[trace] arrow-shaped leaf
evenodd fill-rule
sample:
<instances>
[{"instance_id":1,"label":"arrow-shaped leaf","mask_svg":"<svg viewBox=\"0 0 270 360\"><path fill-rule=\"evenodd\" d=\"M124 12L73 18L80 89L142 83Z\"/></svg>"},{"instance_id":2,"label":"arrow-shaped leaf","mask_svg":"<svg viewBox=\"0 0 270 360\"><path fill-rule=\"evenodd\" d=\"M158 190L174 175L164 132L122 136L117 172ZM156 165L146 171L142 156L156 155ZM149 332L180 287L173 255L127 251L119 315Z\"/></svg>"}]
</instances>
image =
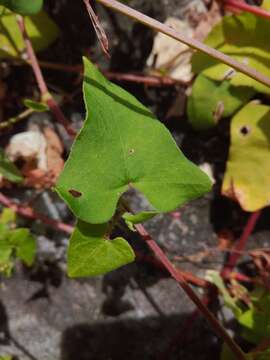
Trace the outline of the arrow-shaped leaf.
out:
<instances>
[{"instance_id":1,"label":"arrow-shaped leaf","mask_svg":"<svg viewBox=\"0 0 270 360\"><path fill-rule=\"evenodd\" d=\"M125 239L121 238L116 238L112 240L105 239L107 224L92 225L78 220L78 223L71 237L68 252L68 273L70 277L80 277L101 275L116 269L133 261L135 257L133 250Z\"/></svg>"},{"instance_id":2,"label":"arrow-shaped leaf","mask_svg":"<svg viewBox=\"0 0 270 360\"><path fill-rule=\"evenodd\" d=\"M211 184L207 176L181 153L169 132L161 123L154 118L151 112L147 109L129 93L105 79L95 66L85 59L84 92L84 97L87 110L87 117L85 123L74 144L69 158L61 175L56 188L59 194L68 204L77 217L89 223L106 223L113 215L120 196L131 186L144 193L155 209L159 211L170 211L182 204L201 195L210 190Z\"/></svg>"}]
</instances>

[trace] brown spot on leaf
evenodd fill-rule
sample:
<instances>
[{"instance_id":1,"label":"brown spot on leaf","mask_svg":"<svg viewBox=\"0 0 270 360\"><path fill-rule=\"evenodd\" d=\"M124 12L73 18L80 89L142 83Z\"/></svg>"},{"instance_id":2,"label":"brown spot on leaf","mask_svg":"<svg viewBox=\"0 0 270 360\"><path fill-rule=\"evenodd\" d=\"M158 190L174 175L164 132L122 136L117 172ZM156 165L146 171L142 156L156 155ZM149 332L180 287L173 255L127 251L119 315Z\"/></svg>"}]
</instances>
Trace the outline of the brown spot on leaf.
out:
<instances>
[{"instance_id":1,"label":"brown spot on leaf","mask_svg":"<svg viewBox=\"0 0 270 360\"><path fill-rule=\"evenodd\" d=\"M82 196L82 193L74 189L71 189L67 191L73 196L73 197L78 198Z\"/></svg>"},{"instance_id":2,"label":"brown spot on leaf","mask_svg":"<svg viewBox=\"0 0 270 360\"><path fill-rule=\"evenodd\" d=\"M128 151L130 155L134 154L135 152L135 150L133 149L129 149L129 151Z\"/></svg>"}]
</instances>

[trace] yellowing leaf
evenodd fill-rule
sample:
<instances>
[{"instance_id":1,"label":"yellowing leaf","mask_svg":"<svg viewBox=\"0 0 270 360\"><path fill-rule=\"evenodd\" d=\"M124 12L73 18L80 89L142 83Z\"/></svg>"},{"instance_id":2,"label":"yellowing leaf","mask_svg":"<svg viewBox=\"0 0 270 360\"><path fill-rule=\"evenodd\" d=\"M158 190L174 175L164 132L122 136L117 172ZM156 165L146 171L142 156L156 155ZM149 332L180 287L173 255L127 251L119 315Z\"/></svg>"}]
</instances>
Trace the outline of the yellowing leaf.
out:
<instances>
[{"instance_id":1,"label":"yellowing leaf","mask_svg":"<svg viewBox=\"0 0 270 360\"><path fill-rule=\"evenodd\" d=\"M16 218L16 214L12 209L8 208L4 208L1 214L0 215L0 224L6 225L7 226L11 226L15 224Z\"/></svg>"},{"instance_id":2,"label":"yellowing leaf","mask_svg":"<svg viewBox=\"0 0 270 360\"><path fill-rule=\"evenodd\" d=\"M5 6L11 10L12 11L21 15L30 15L38 13L41 9L43 5L43 0L0 0L0 4Z\"/></svg>"},{"instance_id":3,"label":"yellowing leaf","mask_svg":"<svg viewBox=\"0 0 270 360\"><path fill-rule=\"evenodd\" d=\"M262 5L261 3L261 7L265 9L270 11L270 0L263 0Z\"/></svg>"},{"instance_id":4,"label":"yellowing leaf","mask_svg":"<svg viewBox=\"0 0 270 360\"><path fill-rule=\"evenodd\" d=\"M229 66L220 63L212 66L203 71L204 75L212 79L220 81L224 80L228 74L232 74L230 80L230 84L236 86L248 86L253 88L257 91L263 93L270 94L270 88L263 84L239 72L234 72ZM270 76L270 59L263 59L252 55L248 56L243 55L234 55L233 57L240 62L244 63L255 69L259 72L268 76ZM232 55L230 52L228 55Z\"/></svg>"},{"instance_id":5,"label":"yellowing leaf","mask_svg":"<svg viewBox=\"0 0 270 360\"><path fill-rule=\"evenodd\" d=\"M92 223L104 223L110 220L115 212L120 196L131 186L142 192L157 211L165 212L173 210L178 206L190 200L198 197L211 189L211 183L206 174L188 160L180 151L169 132L139 101L126 91L105 79L95 66L85 59L84 96L87 109L87 119L73 146L71 153L58 182L56 188L59 194L66 202L79 219Z\"/></svg>"},{"instance_id":6,"label":"yellowing leaf","mask_svg":"<svg viewBox=\"0 0 270 360\"><path fill-rule=\"evenodd\" d=\"M24 42L17 23L15 14L0 6L0 58L19 57L21 52L24 50ZM25 17L25 24L27 32L32 42L33 46L36 51L40 51L46 49L49 45L55 41L59 34L59 30L57 26L49 17L45 12L42 11L35 15Z\"/></svg>"},{"instance_id":7,"label":"yellowing leaf","mask_svg":"<svg viewBox=\"0 0 270 360\"><path fill-rule=\"evenodd\" d=\"M270 32L270 24L268 20L249 13L244 13L236 16L225 16L219 24L215 26L205 42L209 46L213 47L247 65L254 68L266 76L270 76L270 44L269 40ZM229 77L232 85L240 86L250 86L260 92L270 94L270 88L258 82L239 72L236 72L228 66L220 63L207 55L197 52L192 59L192 68L195 73L202 73L214 80L222 80Z\"/></svg>"},{"instance_id":8,"label":"yellowing leaf","mask_svg":"<svg viewBox=\"0 0 270 360\"><path fill-rule=\"evenodd\" d=\"M79 221L71 237L68 252L68 273L70 277L80 277L101 275L116 269L133 261L135 257L133 250L125 239L121 238L117 238L110 240L105 238L107 224L94 225Z\"/></svg>"},{"instance_id":9,"label":"yellowing leaf","mask_svg":"<svg viewBox=\"0 0 270 360\"><path fill-rule=\"evenodd\" d=\"M239 111L232 120L231 127L231 142L228 161L222 187L222 193L238 201L243 209L247 211L256 211L270 204L270 107L251 102Z\"/></svg>"}]
</instances>

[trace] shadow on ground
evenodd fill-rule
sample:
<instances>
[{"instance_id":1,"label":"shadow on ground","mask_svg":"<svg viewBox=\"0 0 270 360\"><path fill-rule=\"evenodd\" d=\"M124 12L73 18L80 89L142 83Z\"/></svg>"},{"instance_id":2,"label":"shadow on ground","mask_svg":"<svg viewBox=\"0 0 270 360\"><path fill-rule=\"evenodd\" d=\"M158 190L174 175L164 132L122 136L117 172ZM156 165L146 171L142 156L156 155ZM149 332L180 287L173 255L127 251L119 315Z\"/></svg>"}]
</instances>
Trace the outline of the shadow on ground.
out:
<instances>
[{"instance_id":1,"label":"shadow on ground","mask_svg":"<svg viewBox=\"0 0 270 360\"><path fill-rule=\"evenodd\" d=\"M109 360L120 360L124 359L135 360L148 360L153 359L157 360L168 359L197 359L204 360L208 359L211 352L211 359L218 359L218 355L219 351L216 340L204 326L204 332L197 332L195 328L192 331L191 338L184 340L185 333L180 331L182 326L189 317L176 314L168 316L151 317L140 319L119 320L111 322L100 322L93 324L81 323L67 329L63 332L61 343L61 360Z\"/></svg>"}]
</instances>

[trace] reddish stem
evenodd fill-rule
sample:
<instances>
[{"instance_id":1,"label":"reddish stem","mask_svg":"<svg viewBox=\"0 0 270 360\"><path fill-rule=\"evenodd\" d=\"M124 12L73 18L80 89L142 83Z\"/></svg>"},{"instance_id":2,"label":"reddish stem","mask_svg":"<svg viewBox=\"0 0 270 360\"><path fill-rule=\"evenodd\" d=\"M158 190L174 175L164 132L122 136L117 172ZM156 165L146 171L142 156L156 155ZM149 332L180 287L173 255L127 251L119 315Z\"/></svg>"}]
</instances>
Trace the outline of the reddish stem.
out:
<instances>
[{"instance_id":1,"label":"reddish stem","mask_svg":"<svg viewBox=\"0 0 270 360\"><path fill-rule=\"evenodd\" d=\"M184 271L177 269L176 270L181 272L187 282L191 283L191 284L199 287L206 288L209 284L209 282L192 274L191 272ZM164 270L165 269L163 264L155 257L149 256L137 251L135 251L136 256L136 260L149 263L162 270Z\"/></svg>"},{"instance_id":2,"label":"reddish stem","mask_svg":"<svg viewBox=\"0 0 270 360\"><path fill-rule=\"evenodd\" d=\"M249 218L241 235L234 248L235 252L232 252L229 257L228 261L225 265L221 273L225 278L228 277L228 276L236 265L238 260L241 256L242 255L241 253L244 249L246 245L248 239L250 235L254 229L259 218L261 213L261 211L257 211L253 213L252 213Z\"/></svg>"},{"instance_id":3,"label":"reddish stem","mask_svg":"<svg viewBox=\"0 0 270 360\"><path fill-rule=\"evenodd\" d=\"M240 10L251 13L257 16L265 18L270 20L270 12L265 9L261 8L262 7L254 6L250 5L243 1L244 2L237 0L225 0L225 7L229 7L231 9L235 9Z\"/></svg>"},{"instance_id":4,"label":"reddish stem","mask_svg":"<svg viewBox=\"0 0 270 360\"><path fill-rule=\"evenodd\" d=\"M73 230L73 226L66 224L63 223L47 217L47 216L40 214L36 213L31 207L18 205L16 204L12 201L6 196L2 193L0 191L0 203L6 207L7 207L13 210L17 214L30 219L35 220L39 220L45 224L59 231L62 231L71 234Z\"/></svg>"},{"instance_id":5,"label":"reddish stem","mask_svg":"<svg viewBox=\"0 0 270 360\"><path fill-rule=\"evenodd\" d=\"M0 202L2 205L11 209L17 214L26 218L33 220L38 220L46 225L51 227L59 231L62 231L70 235L73 232L74 228L72 225L66 224L47 217L47 216L38 213L34 211L31 207L27 206L23 206L16 204L10 199L2 193L0 191ZM138 252L136 252L136 259L140 261L144 261L162 269L165 269L162 263L158 261L158 259L148 256ZM188 272L182 272L182 276L188 281L197 286L203 287L207 286L207 281L199 278Z\"/></svg>"},{"instance_id":6,"label":"reddish stem","mask_svg":"<svg viewBox=\"0 0 270 360\"><path fill-rule=\"evenodd\" d=\"M231 277L239 281L245 281L254 282L253 280L240 273L231 273L236 264L238 259L243 255L243 251L247 241L257 222L261 212L257 211L251 215L246 225L240 238L235 247L230 254L228 263L223 267L221 274L224 278ZM178 333L177 336L180 334L184 334L187 338L187 333L190 331L192 323L198 314L198 309L195 309L186 321L184 325ZM213 302L217 295L217 291L215 292L211 292L204 297L202 301L206 304ZM165 359L165 357L161 357L159 360ZM173 342L170 346L174 346Z\"/></svg>"},{"instance_id":7,"label":"reddish stem","mask_svg":"<svg viewBox=\"0 0 270 360\"><path fill-rule=\"evenodd\" d=\"M174 79L167 76L142 75L138 74L119 73L115 72L106 71L102 71L109 79L113 80L131 82L138 83L142 83L148 86L174 86L178 84L186 86L191 82L187 82Z\"/></svg>"},{"instance_id":8,"label":"reddish stem","mask_svg":"<svg viewBox=\"0 0 270 360\"><path fill-rule=\"evenodd\" d=\"M155 241L151 237L146 230L143 225L139 224L135 225L136 229L143 239L154 253L159 260L171 275L177 282L192 301L212 326L215 331L226 343L231 350L236 356L240 360L245 360L245 355L242 351L229 335L223 327L209 310L206 305L202 302L186 281L181 272L177 270L169 260L165 254Z\"/></svg>"},{"instance_id":9,"label":"reddish stem","mask_svg":"<svg viewBox=\"0 0 270 360\"><path fill-rule=\"evenodd\" d=\"M18 16L17 19L18 26L21 32L25 45L28 57L36 79L41 95L43 101L45 101L59 123L63 125L69 135L73 136L77 135L76 134L75 130L71 127L69 122L66 118L62 111L49 92L42 73L35 53L30 39L29 38L25 26L24 20L22 16Z\"/></svg>"},{"instance_id":10,"label":"reddish stem","mask_svg":"<svg viewBox=\"0 0 270 360\"><path fill-rule=\"evenodd\" d=\"M110 71L99 69L105 76L111 80L131 82L144 84L148 86L173 86L178 85L189 86L190 82L183 81L171 78L167 76L149 75L129 73L112 72ZM61 64L39 61L40 66L45 68L71 72L74 73L82 73L83 69L82 65L69 65Z\"/></svg>"}]
</instances>

